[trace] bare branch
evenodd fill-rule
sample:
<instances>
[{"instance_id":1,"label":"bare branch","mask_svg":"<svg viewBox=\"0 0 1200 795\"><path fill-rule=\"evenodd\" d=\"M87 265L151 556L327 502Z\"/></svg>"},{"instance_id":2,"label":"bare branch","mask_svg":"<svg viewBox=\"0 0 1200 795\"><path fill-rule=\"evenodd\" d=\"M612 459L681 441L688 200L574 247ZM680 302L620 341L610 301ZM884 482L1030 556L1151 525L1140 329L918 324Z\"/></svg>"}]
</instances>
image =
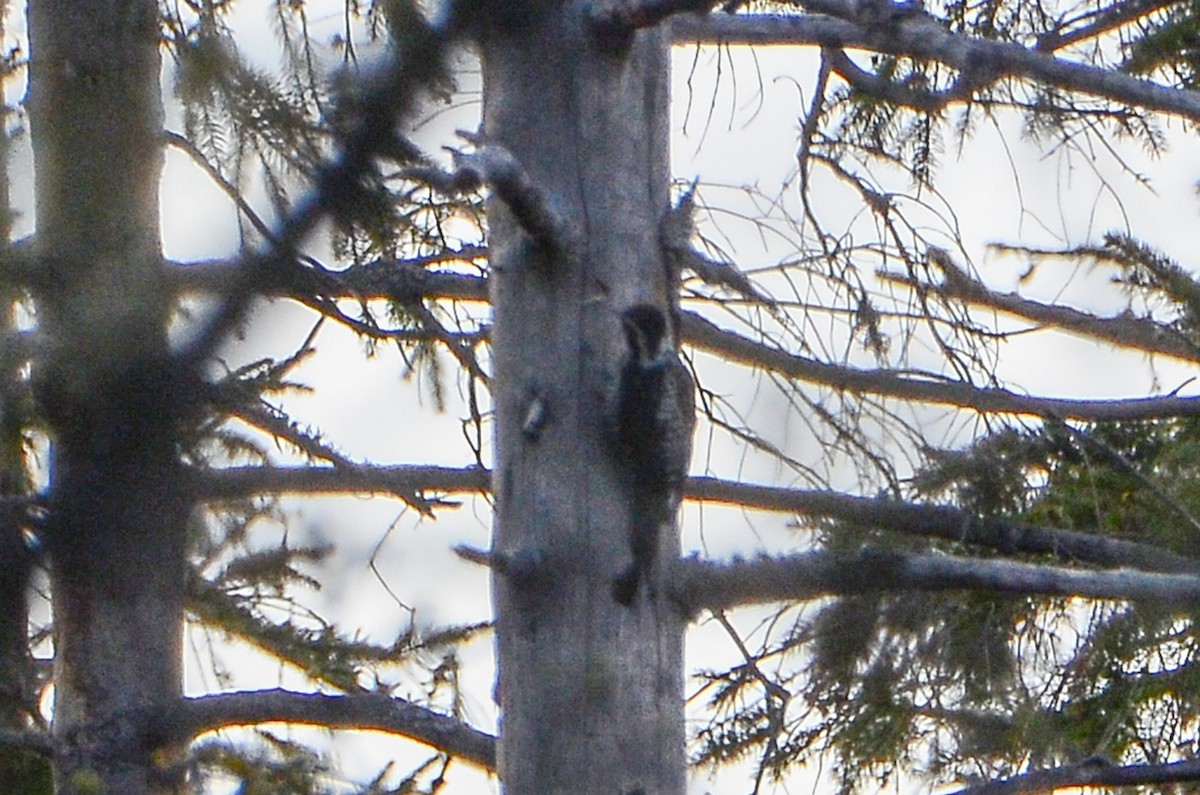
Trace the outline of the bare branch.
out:
<instances>
[{"instance_id":1,"label":"bare branch","mask_svg":"<svg viewBox=\"0 0 1200 795\"><path fill-rule=\"evenodd\" d=\"M274 233L244 197L238 187L224 177L218 168L208 160L198 147L181 134L168 131L163 133L164 142L181 151L208 176L211 181L233 202L239 211L264 240L275 242Z\"/></svg>"},{"instance_id":2,"label":"bare branch","mask_svg":"<svg viewBox=\"0 0 1200 795\"><path fill-rule=\"evenodd\" d=\"M752 303L773 306L775 302L756 288L750 278L734 264L714 260L690 248L669 252L676 257L680 268L689 270L711 287L727 289Z\"/></svg>"},{"instance_id":3,"label":"bare branch","mask_svg":"<svg viewBox=\"0 0 1200 795\"><path fill-rule=\"evenodd\" d=\"M1031 795L1069 787L1125 787L1200 781L1200 760L1192 759L1172 763L1118 766L1101 757L1093 757L1076 764L1057 768L1039 770L1007 779L964 788L951 795Z\"/></svg>"},{"instance_id":4,"label":"bare branch","mask_svg":"<svg viewBox=\"0 0 1200 795\"><path fill-rule=\"evenodd\" d=\"M1082 41L1100 36L1136 20L1176 4L1177 0L1130 0L1126 2L1119 2L1103 6L1066 22L1061 29L1056 29L1038 37L1037 49L1043 51L1060 50Z\"/></svg>"},{"instance_id":5,"label":"bare branch","mask_svg":"<svg viewBox=\"0 0 1200 795\"><path fill-rule=\"evenodd\" d=\"M791 377L848 390L978 410L1091 421L1143 419L1200 415L1200 399L1174 396L1110 400L1078 400L1043 398L995 388L981 388L962 383L942 380L932 373L920 378L891 371L851 368L802 357L719 328L697 314L685 312L681 320L686 342L742 363L764 367ZM394 291L458 300L487 300L487 279L465 274L429 272L424 266L425 259L381 261L339 273L347 293L367 297L386 297ZM1196 352L1183 356L1188 351L1151 329L1119 319L1104 321L1067 308L1046 306L1040 320L1155 352L1195 361ZM219 288L225 275L238 265L225 262L205 262L172 269L179 282L195 289ZM1038 304L993 293L996 306L1034 319ZM281 280L263 290L269 293L286 294L296 287ZM443 255L446 259L481 256L475 249Z\"/></svg>"},{"instance_id":6,"label":"bare branch","mask_svg":"<svg viewBox=\"0 0 1200 795\"><path fill-rule=\"evenodd\" d=\"M489 567L493 566L493 555L491 551L463 544L454 546L452 550L460 559L480 566Z\"/></svg>"},{"instance_id":7,"label":"bare branch","mask_svg":"<svg viewBox=\"0 0 1200 795\"><path fill-rule=\"evenodd\" d=\"M1200 362L1200 348L1153 321L1127 315L1105 318L1058 304L1046 304L1026 299L1015 293L994 292L953 263L947 253L931 251L931 257L943 271L946 279L940 284L920 282L908 276L882 272L878 274L881 279L917 290L930 290L945 296L1003 311L1034 322L1064 329L1088 338L1095 339L1153 354L1159 354L1191 362Z\"/></svg>"},{"instance_id":8,"label":"bare branch","mask_svg":"<svg viewBox=\"0 0 1200 795\"><path fill-rule=\"evenodd\" d=\"M694 476L686 482L685 497L690 500L733 504L748 508L832 518L862 526L879 527L908 535L943 539L1005 551L1054 555L1063 559L1103 566L1134 566L1146 570L1177 573L1200 573L1200 563L1156 547L1121 539L1019 523L997 518L985 518L948 506L913 504L848 495L830 491L803 490L744 483ZM428 466L359 466L343 467L237 467L196 473L195 489L203 500L238 499L264 493L389 493L402 497L434 491L442 494L485 493L490 489L490 472L482 467L453 468ZM443 503L425 498L435 506Z\"/></svg>"},{"instance_id":9,"label":"bare branch","mask_svg":"<svg viewBox=\"0 0 1200 795\"><path fill-rule=\"evenodd\" d=\"M1148 571L1195 575L1200 574L1200 562L1145 544L1103 536L1026 524L993 517L982 517L950 506L923 505L848 495L836 492L793 489L735 482L703 477L693 477L687 482L686 497L693 500L727 503L744 507L831 518L865 527L876 527L911 536L937 538L996 549L1006 553L1018 552L1053 555L1062 559L1104 566L1132 566Z\"/></svg>"},{"instance_id":10,"label":"bare branch","mask_svg":"<svg viewBox=\"0 0 1200 795\"><path fill-rule=\"evenodd\" d=\"M685 341L697 347L720 355L729 360L767 368L796 379L824 384L839 389L989 412L1094 421L1151 419L1200 415L1200 397L1167 396L1104 400L1057 399L1020 394L1006 389L978 387L962 382L943 379L932 373L902 374L894 370L863 369L831 364L800 356L720 328L698 315L686 311L681 318Z\"/></svg>"},{"instance_id":11,"label":"bare branch","mask_svg":"<svg viewBox=\"0 0 1200 795\"><path fill-rule=\"evenodd\" d=\"M676 597L691 615L701 609L717 611L738 606L873 592L935 592L951 590L978 590L1019 595L1070 596L1098 599L1143 600L1169 604L1193 604L1200 599L1200 576L1146 572L1130 569L1104 571L1075 569L1005 560L967 558L928 554L910 554L887 550L867 549L855 554L815 552L791 556L719 563L691 558L679 562L676 575Z\"/></svg>"},{"instance_id":12,"label":"bare branch","mask_svg":"<svg viewBox=\"0 0 1200 795\"><path fill-rule=\"evenodd\" d=\"M193 476L197 495L204 500L238 499L265 493L333 494L338 493L380 493L393 494L403 499L427 491L446 493L482 493L489 489L490 473L482 467L451 468L447 467L398 465L388 466L346 465L333 467L233 467L197 472ZM425 498L431 506L446 505L443 501Z\"/></svg>"},{"instance_id":13,"label":"bare branch","mask_svg":"<svg viewBox=\"0 0 1200 795\"><path fill-rule=\"evenodd\" d=\"M677 43L748 44L812 44L830 47L848 47L939 61L972 76L976 86L1007 76L1017 76L1041 84L1080 92L1123 104L1172 114L1200 122L1200 92L1180 90L1104 68L1069 61L1011 42L977 39L950 32L934 17L920 13L907 13L885 23L863 24L856 20L859 5L847 0L810 0L804 5L818 14L778 15L735 15L681 16L671 21L672 36Z\"/></svg>"},{"instance_id":14,"label":"bare branch","mask_svg":"<svg viewBox=\"0 0 1200 795\"><path fill-rule=\"evenodd\" d=\"M824 53L831 70L852 86L856 90L893 103L921 110L930 113L936 113L946 107L950 102L965 99L959 91L931 91L918 89L884 78L860 68L840 48L825 48Z\"/></svg>"},{"instance_id":15,"label":"bare branch","mask_svg":"<svg viewBox=\"0 0 1200 795\"><path fill-rule=\"evenodd\" d=\"M671 16L679 14L705 14L716 4L718 0L609 0L593 4L588 20L594 35L601 41L617 47L627 43L636 29L652 27Z\"/></svg>"},{"instance_id":16,"label":"bare branch","mask_svg":"<svg viewBox=\"0 0 1200 795\"><path fill-rule=\"evenodd\" d=\"M187 742L199 734L225 727L275 722L324 726L328 728L382 731L407 737L489 770L494 770L496 765L496 738L453 718L403 700L376 693L358 693L343 695L292 692L276 689L216 694L184 699L177 708L156 710L154 714L157 729L164 744Z\"/></svg>"},{"instance_id":17,"label":"bare branch","mask_svg":"<svg viewBox=\"0 0 1200 795\"><path fill-rule=\"evenodd\" d=\"M322 459L331 463L339 470L359 471L364 465L360 465L347 458L316 435L302 430L289 419L264 405L254 406L232 406L222 407L231 416L236 417L278 439L290 444L311 458ZM404 491L392 489L388 492L397 497L426 517L432 518L434 504L424 498L418 490Z\"/></svg>"},{"instance_id":18,"label":"bare branch","mask_svg":"<svg viewBox=\"0 0 1200 795\"><path fill-rule=\"evenodd\" d=\"M680 15L669 22L671 39L677 44L749 45L754 46L782 45L786 46L809 44L836 47L867 48L871 46L864 29L850 22L819 14L771 15L767 14L721 15L712 14L704 16Z\"/></svg>"},{"instance_id":19,"label":"bare branch","mask_svg":"<svg viewBox=\"0 0 1200 795\"><path fill-rule=\"evenodd\" d=\"M435 255L402 260L384 258L340 271L321 270L321 285L315 290L310 269L275 269L261 272L264 277L251 287L257 294L290 297L366 337L399 341L440 341L472 376L486 383L490 380L477 361L472 347L486 336L486 331L457 332L447 329L425 305L424 300L441 298L463 301L487 301L486 279L468 274L430 271L427 266L438 262L471 261L487 254L481 247L467 247ZM235 261L209 261L176 266L168 270L181 290L204 290L223 293L243 266ZM357 300L386 299L404 306L418 321L420 328L381 328L373 323L350 316L336 302L343 297Z\"/></svg>"}]
</instances>

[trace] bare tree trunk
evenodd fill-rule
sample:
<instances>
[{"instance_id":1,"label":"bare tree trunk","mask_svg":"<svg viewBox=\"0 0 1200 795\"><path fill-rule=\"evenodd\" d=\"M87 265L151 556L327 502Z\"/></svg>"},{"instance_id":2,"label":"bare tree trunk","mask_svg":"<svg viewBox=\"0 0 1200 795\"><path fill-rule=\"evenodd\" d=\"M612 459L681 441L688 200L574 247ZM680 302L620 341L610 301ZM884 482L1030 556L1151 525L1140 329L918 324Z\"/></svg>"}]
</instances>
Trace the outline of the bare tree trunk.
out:
<instances>
[{"instance_id":1,"label":"bare tree trunk","mask_svg":"<svg viewBox=\"0 0 1200 795\"><path fill-rule=\"evenodd\" d=\"M626 350L620 323L621 311L638 302L669 307L670 281L659 247L658 224L669 201L667 42L654 32L640 34L630 48L599 49L587 34L584 2L508 4L510 16L481 33L485 88L485 140L508 148L579 236L578 246L562 251L535 245L500 201L493 201L488 213L495 316L494 341L497 426L495 576L499 669L497 693L502 709L500 776L507 795L575 793L678 795L685 787L682 687L682 619L654 585L628 608L613 600L613 584L630 561L628 495L611 442L619 371ZM658 559L678 552L678 539L667 538Z\"/></svg>"},{"instance_id":2,"label":"bare tree trunk","mask_svg":"<svg viewBox=\"0 0 1200 795\"><path fill-rule=\"evenodd\" d=\"M158 193L162 165L159 26L156 0L31 0L28 10L31 54L29 105L36 174L37 253L43 274L37 294L39 323L50 349L36 374L39 401L53 433L49 545L55 630L55 782L59 793L141 793L177 792L175 777L154 768L155 739L145 730L154 707L178 698L181 691L181 635L185 526L189 508L179 470L175 434L182 389L168 365L165 329L170 302L160 255Z\"/></svg>"}]
</instances>

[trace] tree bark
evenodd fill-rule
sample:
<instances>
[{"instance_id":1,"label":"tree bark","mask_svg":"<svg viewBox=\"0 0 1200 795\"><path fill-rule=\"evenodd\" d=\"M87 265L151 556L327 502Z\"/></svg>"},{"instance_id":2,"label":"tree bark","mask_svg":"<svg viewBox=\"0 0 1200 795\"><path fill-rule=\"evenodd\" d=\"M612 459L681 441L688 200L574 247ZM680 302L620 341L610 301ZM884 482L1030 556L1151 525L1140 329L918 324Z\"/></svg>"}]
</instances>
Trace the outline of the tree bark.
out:
<instances>
[{"instance_id":1,"label":"tree bark","mask_svg":"<svg viewBox=\"0 0 1200 795\"><path fill-rule=\"evenodd\" d=\"M575 240L539 247L495 196L488 209L495 321L493 343L496 392L496 512L493 563L498 641L498 697L502 712L500 775L507 795L571 793L677 795L685 790L681 614L663 598L661 565L653 572L650 591L629 608L612 599L613 580L629 565L629 509L612 443L618 374L626 348L620 329L621 311L638 302L668 308L673 289L659 246L658 225L669 203L667 42L656 30L639 33L631 42L598 46L589 34L585 2L509 3L512 13L480 34L485 90L485 139L513 154L575 234ZM678 555L678 539L663 538L658 561Z\"/></svg>"},{"instance_id":2,"label":"tree bark","mask_svg":"<svg viewBox=\"0 0 1200 795\"><path fill-rule=\"evenodd\" d=\"M165 326L171 300L160 257L158 190L162 164L159 25L156 0L31 0L28 11L31 49L29 107L36 174L36 252L41 272L37 296L38 320L49 350L35 371L37 394L52 433L49 548L55 629L55 781L58 793L162 793L179 791L178 776L155 767L162 758L146 726L155 707L177 700L181 692L181 631L187 501L181 488L175 433L183 390L169 363Z\"/></svg>"},{"instance_id":3,"label":"tree bark","mask_svg":"<svg viewBox=\"0 0 1200 795\"><path fill-rule=\"evenodd\" d=\"M34 559L26 546L19 511L0 511L0 729L18 731L29 729L33 724L32 715L36 709L33 661L29 649L29 591ZM20 371L26 364L15 343L15 302L21 296L10 288L0 289L0 498L21 498L29 491L24 458L24 425L23 398ZM51 789L49 761L30 749L11 748L0 751L0 792L17 792L39 795ZM0 245L7 245L11 240L12 214L9 186L9 163L10 141L7 131L8 107L0 110ZM4 39L7 2L0 0L0 42Z\"/></svg>"}]
</instances>

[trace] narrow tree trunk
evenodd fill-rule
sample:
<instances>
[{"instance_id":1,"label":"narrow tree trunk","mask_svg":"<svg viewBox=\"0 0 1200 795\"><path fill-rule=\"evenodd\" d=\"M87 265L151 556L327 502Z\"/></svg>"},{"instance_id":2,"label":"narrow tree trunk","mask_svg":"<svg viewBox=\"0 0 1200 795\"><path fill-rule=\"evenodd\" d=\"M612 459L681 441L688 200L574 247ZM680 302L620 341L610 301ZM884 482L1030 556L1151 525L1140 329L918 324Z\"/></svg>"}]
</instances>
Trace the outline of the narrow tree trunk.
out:
<instances>
[{"instance_id":1,"label":"narrow tree trunk","mask_svg":"<svg viewBox=\"0 0 1200 795\"><path fill-rule=\"evenodd\" d=\"M166 319L170 303L160 260L158 190L162 161L158 8L155 0L30 0L28 12L31 54L29 108L35 163L37 245L43 277L37 293L38 321L50 350L36 372L38 396L52 430L50 559L55 631L55 781L59 792L134 795L177 791L175 777L155 768L155 741L145 730L153 708L177 698L181 691L181 628L186 513L174 437L180 389L167 364Z\"/></svg>"},{"instance_id":2,"label":"narrow tree trunk","mask_svg":"<svg viewBox=\"0 0 1200 795\"><path fill-rule=\"evenodd\" d=\"M35 677L29 650L29 590L33 559L26 548L19 514L15 511L0 512L0 728L17 731L29 728L36 705L33 698ZM16 349L14 316L15 302L20 295L10 289L0 289L0 395L0 498L18 498L27 495L28 485L24 456L22 403L20 372L24 363ZM49 792L49 762L31 751L9 749L0 755L0 792L39 794ZM10 242L12 211L10 199L8 162L10 140L6 131L8 115L5 107L0 113L0 246ZM7 3L0 0L0 41L4 40Z\"/></svg>"},{"instance_id":3,"label":"narrow tree trunk","mask_svg":"<svg viewBox=\"0 0 1200 795\"><path fill-rule=\"evenodd\" d=\"M493 202L488 215L493 284L497 440L494 592L498 619L499 697L502 713L500 777L507 795L600 794L679 795L685 788L682 688L682 620L657 587L648 590L629 608L613 601L613 582L630 563L627 497L611 441L619 370L626 348L619 323L622 310L638 302L667 307L670 286L658 241L658 226L669 196L667 46L657 33L640 34L630 49L598 49L587 34L583 14L588 2L508 4L512 15L481 34L485 96L485 138L510 150L582 237L577 252L551 257L531 243L499 201ZM674 538L664 540L664 554L679 550Z\"/></svg>"}]
</instances>

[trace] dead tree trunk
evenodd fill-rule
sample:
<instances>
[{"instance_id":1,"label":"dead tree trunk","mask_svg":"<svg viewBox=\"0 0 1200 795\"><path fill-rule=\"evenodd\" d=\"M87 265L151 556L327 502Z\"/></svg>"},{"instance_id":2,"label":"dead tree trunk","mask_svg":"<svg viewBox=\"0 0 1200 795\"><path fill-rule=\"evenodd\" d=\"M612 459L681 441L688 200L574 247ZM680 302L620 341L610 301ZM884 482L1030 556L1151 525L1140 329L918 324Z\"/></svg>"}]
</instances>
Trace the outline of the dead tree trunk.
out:
<instances>
[{"instance_id":1,"label":"dead tree trunk","mask_svg":"<svg viewBox=\"0 0 1200 795\"><path fill-rule=\"evenodd\" d=\"M667 43L656 31L639 34L632 42L595 43L586 23L587 2L507 4L513 12L479 33L484 67L484 139L511 152L564 223L556 240L537 239L504 201L493 198L488 213L495 323L493 332L497 435L494 583L498 629L498 695L502 710L500 775L507 795L570 793L678 795L685 787L682 687L682 619L657 586L663 566L650 573L651 587L628 608L613 600L613 584L630 563L628 487L612 442L620 371L628 347L621 331L621 313L634 304L651 304L667 312L674 289L659 248L659 224L669 201ZM674 533L661 540L660 561L679 552Z\"/></svg>"}]
</instances>

